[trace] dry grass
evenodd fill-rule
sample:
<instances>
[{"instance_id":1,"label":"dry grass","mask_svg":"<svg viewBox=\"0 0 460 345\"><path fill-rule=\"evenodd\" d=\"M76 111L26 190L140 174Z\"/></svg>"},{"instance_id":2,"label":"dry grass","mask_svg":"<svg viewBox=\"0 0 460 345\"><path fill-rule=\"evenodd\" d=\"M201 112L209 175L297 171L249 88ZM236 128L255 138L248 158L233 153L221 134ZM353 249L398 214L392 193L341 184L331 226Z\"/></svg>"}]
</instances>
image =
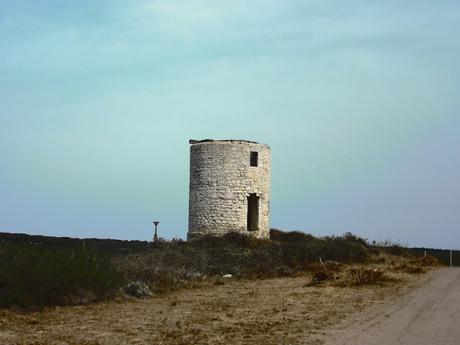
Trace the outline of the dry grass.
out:
<instances>
[{"instance_id":1,"label":"dry grass","mask_svg":"<svg viewBox=\"0 0 460 345\"><path fill-rule=\"evenodd\" d=\"M339 278L332 283L336 286L343 287L356 287L365 285L378 284L389 282L394 282L395 278L390 277L382 270L374 268L358 267L354 268L348 268Z\"/></svg>"},{"instance_id":2,"label":"dry grass","mask_svg":"<svg viewBox=\"0 0 460 345\"><path fill-rule=\"evenodd\" d=\"M409 256L402 260L399 258L393 258L393 264L392 269L396 272L402 272L410 274L419 274L426 273L430 268L437 267L441 265L438 259L437 259L431 255L427 255L421 258L419 257Z\"/></svg>"},{"instance_id":3,"label":"dry grass","mask_svg":"<svg viewBox=\"0 0 460 345\"><path fill-rule=\"evenodd\" d=\"M322 264L314 264L309 267L309 271L311 274L311 285L315 285L320 284L324 282L329 282L337 280L339 278L340 274L343 270L343 265L339 263L333 262L326 262Z\"/></svg>"},{"instance_id":4,"label":"dry grass","mask_svg":"<svg viewBox=\"0 0 460 345\"><path fill-rule=\"evenodd\" d=\"M419 274L426 273L429 269L440 266L439 260L430 255L420 258L409 255L401 256L397 256L382 252L378 252L370 257L368 261L362 264L343 264L335 262L326 262L322 264L314 264L309 266L309 271L311 275L311 279L307 286L326 286L349 287L355 287L378 284L393 283L401 281L400 274Z\"/></svg>"},{"instance_id":5,"label":"dry grass","mask_svg":"<svg viewBox=\"0 0 460 345\"><path fill-rule=\"evenodd\" d=\"M441 262L436 258L433 256L429 254L419 259L419 261L422 266L431 267L437 267L441 266Z\"/></svg>"},{"instance_id":6,"label":"dry grass","mask_svg":"<svg viewBox=\"0 0 460 345\"><path fill-rule=\"evenodd\" d=\"M182 290L143 300L120 300L85 306L52 308L35 314L19 314L8 312L0 316L0 343L15 345L85 344L89 345L154 344L172 345L189 344L255 344L318 345L323 328L335 324L349 314L376 303L383 302L386 297L396 293L399 284L390 283L382 285L363 285L359 287L341 287L330 284L311 286L304 285L308 277L303 276L295 278L278 278L261 280L227 279L224 285L213 285L206 282L192 289Z\"/></svg>"},{"instance_id":7,"label":"dry grass","mask_svg":"<svg viewBox=\"0 0 460 345\"><path fill-rule=\"evenodd\" d=\"M355 267L345 267L344 265L340 271L335 271L331 270L325 265L321 266L316 266L312 271L312 275L311 282L307 285L317 285L322 284L331 285L339 287L356 287L365 285L385 283L386 282L395 282L396 279L386 274L382 269L365 267L361 266Z\"/></svg>"},{"instance_id":8,"label":"dry grass","mask_svg":"<svg viewBox=\"0 0 460 345\"><path fill-rule=\"evenodd\" d=\"M103 240L92 240L84 241L71 239L39 238L32 242L27 240L35 238L30 236L10 236L0 241L0 297L0 306L11 307L19 306L26 307L66 304L83 304L109 297L114 297L129 283L138 281L147 285L156 294L192 288L205 282L215 285L223 285L227 282L220 277L229 274L238 279L268 279L278 277L293 277L311 273L311 285L332 284L339 286L357 286L381 283L391 280L391 272L416 274L425 272L428 267L438 265L437 259L429 255L422 258L412 257L404 248L394 245L387 247L372 246L364 240L350 233L341 236L317 237L300 232L285 232L271 229L271 240L262 240L236 233L230 233L221 237L203 237L194 241L186 242L178 240L149 243Z\"/></svg>"},{"instance_id":9,"label":"dry grass","mask_svg":"<svg viewBox=\"0 0 460 345\"><path fill-rule=\"evenodd\" d=\"M426 269L422 266L409 264L407 263L404 263L396 265L392 268L397 272L402 272L410 274L421 274L426 272Z\"/></svg>"},{"instance_id":10,"label":"dry grass","mask_svg":"<svg viewBox=\"0 0 460 345\"><path fill-rule=\"evenodd\" d=\"M336 323L347 315L373 304L384 301L385 296L391 296L402 286L404 280L415 281L418 276L411 274L417 267L427 271L434 262L430 259L407 256L399 257L384 253L373 254L365 263L341 263L332 261L310 264L302 271L298 271L290 277L265 279L253 279L249 277L234 277L227 279L218 276L192 277L177 291L159 294L147 299L120 299L85 306L57 307L34 313L18 313L0 309L0 344L25 345L83 344L87 345L150 344L178 345L187 344L303 344L318 345L322 329Z\"/></svg>"}]
</instances>

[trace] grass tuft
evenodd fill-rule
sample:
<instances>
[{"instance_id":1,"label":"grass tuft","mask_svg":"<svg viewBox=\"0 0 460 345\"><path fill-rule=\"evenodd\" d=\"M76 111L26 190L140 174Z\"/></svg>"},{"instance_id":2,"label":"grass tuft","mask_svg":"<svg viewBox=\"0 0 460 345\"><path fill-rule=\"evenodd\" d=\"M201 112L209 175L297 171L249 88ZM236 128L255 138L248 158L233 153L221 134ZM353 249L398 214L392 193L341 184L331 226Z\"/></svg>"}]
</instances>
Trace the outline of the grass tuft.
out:
<instances>
[{"instance_id":1,"label":"grass tuft","mask_svg":"<svg viewBox=\"0 0 460 345\"><path fill-rule=\"evenodd\" d=\"M387 276L383 270L372 268L356 267L358 268L349 268L341 275L340 279L338 279L332 284L336 286L347 287L357 287L367 285L384 283L385 282L394 281L394 279Z\"/></svg>"}]
</instances>

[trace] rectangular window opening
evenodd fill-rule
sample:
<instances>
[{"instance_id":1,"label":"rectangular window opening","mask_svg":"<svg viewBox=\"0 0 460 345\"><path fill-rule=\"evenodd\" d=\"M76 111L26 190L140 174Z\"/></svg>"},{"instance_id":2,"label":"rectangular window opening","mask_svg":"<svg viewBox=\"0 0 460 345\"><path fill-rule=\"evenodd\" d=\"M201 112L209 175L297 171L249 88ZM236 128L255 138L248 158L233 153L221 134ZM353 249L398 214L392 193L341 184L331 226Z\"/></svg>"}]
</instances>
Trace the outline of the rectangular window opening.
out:
<instances>
[{"instance_id":1,"label":"rectangular window opening","mask_svg":"<svg viewBox=\"0 0 460 345\"><path fill-rule=\"evenodd\" d=\"M255 167L259 166L258 165L258 152L251 151L250 154L250 166Z\"/></svg>"}]
</instances>

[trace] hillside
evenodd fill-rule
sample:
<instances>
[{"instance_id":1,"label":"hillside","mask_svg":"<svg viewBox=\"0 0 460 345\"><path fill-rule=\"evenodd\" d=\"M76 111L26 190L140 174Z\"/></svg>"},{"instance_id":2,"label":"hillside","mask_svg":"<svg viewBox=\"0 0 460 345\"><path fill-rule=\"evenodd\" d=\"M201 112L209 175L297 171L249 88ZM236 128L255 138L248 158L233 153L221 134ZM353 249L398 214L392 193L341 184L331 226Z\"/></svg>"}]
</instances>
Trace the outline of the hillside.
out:
<instances>
[{"instance_id":1,"label":"hillside","mask_svg":"<svg viewBox=\"0 0 460 345\"><path fill-rule=\"evenodd\" d=\"M193 284L211 281L218 283L225 274L238 279L260 279L295 276L299 274L311 274L314 281L343 280L349 275L358 274L360 280L386 280L385 272L379 271L374 275L368 271L350 273L348 266L355 264L367 265L374 262L386 264L386 270L405 270L419 272L425 270L419 267L436 261L429 256L422 260L412 256L406 249L396 246L383 247L372 246L363 239L348 233L343 235L319 238L300 232L285 232L271 229L271 240L259 240L235 233L231 233L223 237L205 237L195 241L161 241L157 242L127 241L104 239L77 239L0 233L0 306L14 306L21 307L78 304L102 300L120 295L131 282L138 282L155 294L162 293L188 287ZM366 274L371 276L363 278Z\"/></svg>"}]
</instances>

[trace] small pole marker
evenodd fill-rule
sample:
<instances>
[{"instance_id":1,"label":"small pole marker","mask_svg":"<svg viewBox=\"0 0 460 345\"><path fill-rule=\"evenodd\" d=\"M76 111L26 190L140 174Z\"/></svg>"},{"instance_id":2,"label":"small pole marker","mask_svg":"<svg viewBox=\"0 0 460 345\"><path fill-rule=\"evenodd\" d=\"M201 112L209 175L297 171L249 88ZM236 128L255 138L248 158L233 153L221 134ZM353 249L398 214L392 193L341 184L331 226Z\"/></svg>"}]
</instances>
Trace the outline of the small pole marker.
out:
<instances>
[{"instance_id":1,"label":"small pole marker","mask_svg":"<svg viewBox=\"0 0 460 345\"><path fill-rule=\"evenodd\" d=\"M158 241L157 228L157 227L160 222L159 221L155 221L153 222L154 226L154 236L153 241L156 242Z\"/></svg>"}]
</instances>

